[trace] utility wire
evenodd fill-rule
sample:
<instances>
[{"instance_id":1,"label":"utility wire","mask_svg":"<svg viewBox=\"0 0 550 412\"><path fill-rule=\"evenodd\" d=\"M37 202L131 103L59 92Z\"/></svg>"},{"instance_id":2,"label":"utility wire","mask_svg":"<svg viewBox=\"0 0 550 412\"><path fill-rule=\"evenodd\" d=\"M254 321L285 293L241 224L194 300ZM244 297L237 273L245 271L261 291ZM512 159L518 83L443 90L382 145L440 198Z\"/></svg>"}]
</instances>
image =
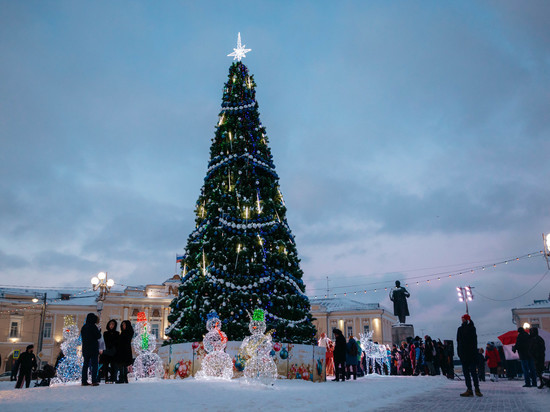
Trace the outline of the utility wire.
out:
<instances>
[{"instance_id":1,"label":"utility wire","mask_svg":"<svg viewBox=\"0 0 550 412\"><path fill-rule=\"evenodd\" d=\"M495 299L485 296L477 291L476 290L476 294L486 299L493 301L501 302L510 301L517 299L525 295L534 289L537 285L541 283L544 278L550 273L550 270L547 270L541 278L530 288L525 292L513 298L505 299Z\"/></svg>"}]
</instances>

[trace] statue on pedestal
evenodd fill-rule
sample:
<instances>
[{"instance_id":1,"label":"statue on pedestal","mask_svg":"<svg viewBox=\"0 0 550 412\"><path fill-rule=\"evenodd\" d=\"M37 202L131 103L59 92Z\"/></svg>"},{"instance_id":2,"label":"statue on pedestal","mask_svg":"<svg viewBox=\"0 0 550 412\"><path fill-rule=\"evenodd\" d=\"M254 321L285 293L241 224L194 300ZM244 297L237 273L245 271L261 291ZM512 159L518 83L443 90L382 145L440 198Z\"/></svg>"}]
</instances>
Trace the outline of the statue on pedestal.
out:
<instances>
[{"instance_id":1,"label":"statue on pedestal","mask_svg":"<svg viewBox=\"0 0 550 412\"><path fill-rule=\"evenodd\" d=\"M411 295L405 288L400 286L400 281L397 280L395 283L395 288L391 289L389 297L393 302L394 309L394 313L398 318L400 323L405 324L406 316L410 316L408 308L407 299Z\"/></svg>"}]
</instances>

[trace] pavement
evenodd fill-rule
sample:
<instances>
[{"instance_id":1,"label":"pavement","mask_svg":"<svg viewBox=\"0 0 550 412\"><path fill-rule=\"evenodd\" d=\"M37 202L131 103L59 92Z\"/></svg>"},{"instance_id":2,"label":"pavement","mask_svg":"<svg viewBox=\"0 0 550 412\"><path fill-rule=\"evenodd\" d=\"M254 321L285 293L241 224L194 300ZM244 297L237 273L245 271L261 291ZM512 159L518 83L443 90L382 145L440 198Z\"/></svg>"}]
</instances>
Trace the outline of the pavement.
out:
<instances>
[{"instance_id":1,"label":"pavement","mask_svg":"<svg viewBox=\"0 0 550 412\"><path fill-rule=\"evenodd\" d=\"M523 388L524 380L513 380L501 379L497 382L480 382L480 387L483 397L460 397L459 395L466 390L464 380L448 380L447 384L440 388L428 391L421 395L417 394L411 397L375 410L383 412L410 410L415 411L496 411L500 412L507 411L529 411L538 412L550 409L550 388L539 389L535 387ZM443 377L434 376L435 380Z\"/></svg>"}]
</instances>

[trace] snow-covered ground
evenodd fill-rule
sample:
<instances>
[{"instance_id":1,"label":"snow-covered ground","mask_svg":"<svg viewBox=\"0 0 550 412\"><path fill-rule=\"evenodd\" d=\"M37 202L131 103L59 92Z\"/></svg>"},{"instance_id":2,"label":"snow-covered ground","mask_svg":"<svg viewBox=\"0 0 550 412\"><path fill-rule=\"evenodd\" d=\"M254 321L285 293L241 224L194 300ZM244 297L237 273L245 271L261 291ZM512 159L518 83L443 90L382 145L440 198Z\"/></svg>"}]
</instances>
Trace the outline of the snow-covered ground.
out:
<instances>
[{"instance_id":1,"label":"snow-covered ground","mask_svg":"<svg viewBox=\"0 0 550 412\"><path fill-rule=\"evenodd\" d=\"M193 378L182 380L165 380L153 382L132 382L126 385L106 385L82 387L78 385L32 388L15 391L13 382L0 382L0 408L1 412L12 411L139 411L180 410L213 411L324 411L345 410L364 411L390 407L395 408L397 403L401 403L400 407L405 407L416 399L432 399L446 397L450 401L491 403L491 394L483 398L464 399L457 395L465 389L463 381L450 381L443 377L417 376L384 376L372 375L355 381L314 383L305 381L278 380L273 387L247 385L242 379L227 381L200 381ZM550 398L546 390L521 388L522 382L485 383L482 388L501 386L499 393L508 392L503 386L511 385L536 405ZM446 405L445 399L439 399L435 403Z\"/></svg>"}]
</instances>

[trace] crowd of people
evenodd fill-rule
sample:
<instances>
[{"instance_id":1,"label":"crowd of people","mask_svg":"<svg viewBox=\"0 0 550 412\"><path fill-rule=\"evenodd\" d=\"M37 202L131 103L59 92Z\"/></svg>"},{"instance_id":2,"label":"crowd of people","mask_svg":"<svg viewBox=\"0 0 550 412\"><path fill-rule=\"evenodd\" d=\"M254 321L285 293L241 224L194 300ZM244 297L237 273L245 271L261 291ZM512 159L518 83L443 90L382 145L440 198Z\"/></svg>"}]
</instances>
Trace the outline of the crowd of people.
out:
<instances>
[{"instance_id":1,"label":"crowd of people","mask_svg":"<svg viewBox=\"0 0 550 412\"><path fill-rule=\"evenodd\" d=\"M419 375L443 375L453 380L455 376L453 359L454 353L453 341L434 340L428 334L423 339L418 336L408 338L399 345L387 346L387 362L368 362L366 354L358 341L351 335L346 340L341 330L333 329L334 340L329 339L325 333L321 334L318 345L326 348L326 376L334 376L333 381L344 381L371 373L418 376ZM462 318L462 323L457 332L457 354L462 364L462 369L467 389L461 397L482 396L478 383L486 380L486 367L488 368L490 381L496 382L503 374L503 366L505 359L502 346L498 347L492 342L488 342L485 349L479 348L475 326L469 315L465 314ZM545 343L538 333L538 329L534 327L527 333L523 328L519 328L517 341L513 349L519 356L526 387L537 387L537 377L540 382L538 389L543 387L542 373L544 369L545 353ZM508 379L513 379L513 361L508 361Z\"/></svg>"},{"instance_id":2,"label":"crowd of people","mask_svg":"<svg viewBox=\"0 0 550 412\"><path fill-rule=\"evenodd\" d=\"M444 343L440 340L434 341L430 336L426 335L423 340L418 336L408 338L399 345L385 346L387 355L387 362L368 363L368 356L363 350L359 341L350 335L347 341L339 329L333 329L334 341L328 338L324 332L320 337L318 345L326 348L326 374L335 376L334 381L344 380L370 373L381 373L393 375L449 375L452 379L454 369L452 364L453 352L452 343Z\"/></svg>"},{"instance_id":3,"label":"crowd of people","mask_svg":"<svg viewBox=\"0 0 550 412\"><path fill-rule=\"evenodd\" d=\"M83 364L81 385L86 386L90 385L87 376L91 376L91 386L98 386L100 378L98 371L98 364L101 360L105 383L128 383L128 367L133 364L133 359L131 342L134 335L134 331L131 322L127 320L122 321L119 332L117 329L118 322L113 319L108 322L105 330L102 336L99 324L99 317L93 313L88 313L85 323L81 330Z\"/></svg>"}]
</instances>

